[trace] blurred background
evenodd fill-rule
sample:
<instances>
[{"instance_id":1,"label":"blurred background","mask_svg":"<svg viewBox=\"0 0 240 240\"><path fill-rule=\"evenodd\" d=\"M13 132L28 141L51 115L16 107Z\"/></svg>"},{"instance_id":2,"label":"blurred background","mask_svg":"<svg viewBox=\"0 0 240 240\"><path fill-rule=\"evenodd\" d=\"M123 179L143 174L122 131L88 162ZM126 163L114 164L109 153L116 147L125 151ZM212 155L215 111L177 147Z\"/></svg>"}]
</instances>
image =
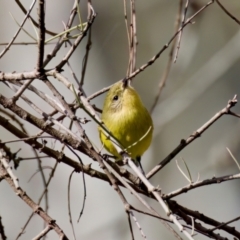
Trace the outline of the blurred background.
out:
<instances>
[{"instance_id":1,"label":"blurred background","mask_svg":"<svg viewBox=\"0 0 240 240\"><path fill-rule=\"evenodd\" d=\"M224 13L215 2L195 18L193 23L184 28L177 62L173 64L165 87L158 103L152 114L155 126L153 143L142 159L142 164L147 173L179 144L180 140L189 136L219 111L226 106L229 99L240 92L240 25ZM176 166L176 159L186 173L182 158L187 163L194 181L200 176L201 180L240 172L226 149L227 146L236 158L240 158L239 144L240 140L240 119L226 115L213 124L203 135L184 149L170 163L151 179L152 184L161 186L163 193L168 193L189 184ZM92 30L92 43L84 86L85 92L89 95L125 77L128 64L128 45L123 11L124 11L123 1L100 0L91 2L97 14ZM83 216L78 224L77 220L83 203L83 184L81 174L73 174L71 186L71 207L77 239L131 239L126 215L121 201L110 185L86 175L87 198ZM179 1L157 0L148 1L138 0L136 6L138 47L137 48L137 67L143 65L159 51L173 36ZM228 221L240 215L239 206L240 195L239 188L239 179L215 185L211 185L196 189L175 198L179 204L202 213L221 222ZM67 187L71 168L60 162L48 190L48 198L49 214L65 232L69 238L73 240L67 207ZM0 185L0 214L8 239L15 239L32 211L22 200L18 198L6 182L2 181ZM138 91L146 107L150 110L158 91L158 85L167 65L170 49L169 47L153 65L133 79L133 85ZM19 72L32 70L36 65L37 45L13 45L0 61L0 72ZM16 172L20 185L36 203L44 188L40 174L36 173L38 166L36 160L22 161ZM9 13L9 11L20 24L25 17L15 1L1 0L0 5L0 43L8 43L19 27ZM63 31L63 23L67 21L74 1L46 1L46 28L57 33ZM174 238L156 219L136 213L136 216L148 239L162 239L169 240ZM85 38L69 61L78 78L81 76L82 63L87 42ZM43 229L43 221L36 214L20 239L31 239ZM97 147L101 148L96 125L93 121L84 126L89 137ZM21 149L19 156L24 157L34 156L32 150L24 144L19 142L8 145L13 152ZM240 19L240 2L235 0L221 1L231 14ZM50 79L69 103L75 99L74 95L55 79ZM195 0L188 10L187 18L208 2ZM47 68L51 68L62 59L69 47L61 50ZM141 209L144 208L127 191L123 190L129 202ZM0 126L1 139L6 141L16 139ZM14 93L1 82L0 93L10 98ZM15 42L32 42L29 36L22 31ZM45 92L51 94L48 88L41 81L37 80L32 84ZM101 95L91 102L101 109L105 95ZM87 12L86 1L81 1L82 18L86 21ZM42 164L49 167L55 165L55 159L43 158ZM24 28L36 37L35 31L29 21ZM27 131L34 135L40 131L26 124ZM70 70L66 68L63 74L73 83ZM93 163L90 158L80 154L84 164ZM31 93L27 94L38 104L44 104ZM133 222L136 239L142 239L138 230ZM59 239L52 230L48 235L48 239ZM32 2L25 0L21 2L27 10ZM37 3L31 15L37 21ZM55 149L61 149L61 144L49 141ZM151 205L161 212L158 204L148 199ZM53 49L54 45L47 45L45 55ZM22 100L17 103L33 112ZM230 224L240 230L240 221ZM234 108L234 112L240 113L240 104ZM194 239L207 239L199 234ZM66 151L69 156L78 161L74 155ZM78 111L78 116L86 116L82 111ZM44 171L47 177L50 171L47 167ZM46 111L51 113L51 108L46 105ZM98 170L97 162L91 165ZM45 207L44 200L40 206ZM1 45L0 52L5 47ZM29 181L34 173L37 174Z\"/></svg>"}]
</instances>

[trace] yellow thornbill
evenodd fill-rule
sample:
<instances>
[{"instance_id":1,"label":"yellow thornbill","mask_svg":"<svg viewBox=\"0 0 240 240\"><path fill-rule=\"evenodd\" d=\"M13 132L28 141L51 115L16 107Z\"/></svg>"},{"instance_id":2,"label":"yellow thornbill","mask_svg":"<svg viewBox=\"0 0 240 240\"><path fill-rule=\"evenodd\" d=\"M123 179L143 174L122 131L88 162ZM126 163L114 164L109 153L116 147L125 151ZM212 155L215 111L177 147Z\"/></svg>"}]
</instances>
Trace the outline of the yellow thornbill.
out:
<instances>
[{"instance_id":1,"label":"yellow thornbill","mask_svg":"<svg viewBox=\"0 0 240 240\"><path fill-rule=\"evenodd\" d=\"M153 124L152 119L149 113L143 104L138 94L135 89L131 86L129 80L125 80L118 82L112 86L106 96L103 108L102 117L103 122L107 128L118 141L121 145L122 149L128 153L134 161L140 162L141 157L143 154L149 147L151 143L153 130ZM100 127L99 128L100 139L106 150L115 156L117 161L122 158L112 143L106 132Z\"/></svg>"}]
</instances>

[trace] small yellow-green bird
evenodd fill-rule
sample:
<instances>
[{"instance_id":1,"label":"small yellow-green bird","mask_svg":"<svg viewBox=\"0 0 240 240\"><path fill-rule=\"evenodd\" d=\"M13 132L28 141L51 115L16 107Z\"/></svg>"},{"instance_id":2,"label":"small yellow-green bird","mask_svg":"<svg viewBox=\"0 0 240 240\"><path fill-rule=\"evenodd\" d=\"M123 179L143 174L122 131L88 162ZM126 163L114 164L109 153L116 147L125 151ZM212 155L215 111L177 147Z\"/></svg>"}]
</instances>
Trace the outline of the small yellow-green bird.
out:
<instances>
[{"instance_id":1,"label":"small yellow-green bird","mask_svg":"<svg viewBox=\"0 0 240 240\"><path fill-rule=\"evenodd\" d=\"M112 86L106 96L103 108L102 115L102 120L106 127L111 133L118 141L121 145L122 149L127 152L130 156L136 163L140 163L141 157L143 154L149 147L151 143L153 130L153 124L152 119L149 113L143 104L138 94L135 89L131 86L129 80L125 79L116 83ZM99 128L100 140L107 151L114 155L116 157L116 161L121 159L121 157L112 143L106 132L100 127Z\"/></svg>"}]
</instances>

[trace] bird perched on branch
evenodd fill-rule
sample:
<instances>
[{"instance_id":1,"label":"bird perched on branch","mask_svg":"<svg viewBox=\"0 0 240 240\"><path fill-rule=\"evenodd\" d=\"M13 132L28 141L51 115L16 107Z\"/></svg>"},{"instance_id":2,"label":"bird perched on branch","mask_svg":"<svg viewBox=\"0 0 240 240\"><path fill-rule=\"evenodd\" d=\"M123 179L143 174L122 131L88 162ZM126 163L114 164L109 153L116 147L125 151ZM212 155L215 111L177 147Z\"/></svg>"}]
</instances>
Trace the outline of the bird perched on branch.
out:
<instances>
[{"instance_id":1,"label":"bird perched on branch","mask_svg":"<svg viewBox=\"0 0 240 240\"><path fill-rule=\"evenodd\" d=\"M143 104L138 94L134 88L130 84L130 80L125 79L114 84L110 89L106 96L101 117L104 124L108 130L114 137L117 142L115 140L116 145L120 145L120 148L129 154L132 159L139 163L143 154L149 147L152 141L153 125L152 119L148 111ZM100 135L100 139L105 149L116 157L116 161L120 160L121 156L112 142L112 139L107 132L103 130L103 129L100 125L98 129Z\"/></svg>"}]
</instances>

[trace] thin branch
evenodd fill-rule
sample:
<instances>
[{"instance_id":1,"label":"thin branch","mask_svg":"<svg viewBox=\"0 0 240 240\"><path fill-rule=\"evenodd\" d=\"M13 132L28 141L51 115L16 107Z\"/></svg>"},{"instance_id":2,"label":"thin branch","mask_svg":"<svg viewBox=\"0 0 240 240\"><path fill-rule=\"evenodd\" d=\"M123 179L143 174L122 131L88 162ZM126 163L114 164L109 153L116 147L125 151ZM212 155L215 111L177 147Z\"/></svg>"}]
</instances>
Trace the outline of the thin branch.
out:
<instances>
[{"instance_id":1,"label":"thin branch","mask_svg":"<svg viewBox=\"0 0 240 240\"><path fill-rule=\"evenodd\" d=\"M128 224L129 226L132 239L133 240L135 239L134 236L132 225L130 216L129 215L128 213Z\"/></svg>"},{"instance_id":2,"label":"thin branch","mask_svg":"<svg viewBox=\"0 0 240 240\"><path fill-rule=\"evenodd\" d=\"M112 87L115 83L98 91L89 96L87 99L89 101L106 92ZM0 74L0 81L1 79L1 72ZM120 81L122 81L121 79Z\"/></svg>"},{"instance_id":3,"label":"thin branch","mask_svg":"<svg viewBox=\"0 0 240 240\"><path fill-rule=\"evenodd\" d=\"M231 18L240 25L240 20L239 20L235 17L221 4L219 0L216 0L217 3L224 12Z\"/></svg>"},{"instance_id":4,"label":"thin branch","mask_svg":"<svg viewBox=\"0 0 240 240\"><path fill-rule=\"evenodd\" d=\"M143 231L143 230L137 219L134 214L132 210L131 211L131 207L129 210L128 221L129 219L130 230L132 234L132 238L134 239L133 230L132 232L132 227L129 215L131 216L139 230L139 232L140 232L143 239L147 239L147 238L144 232Z\"/></svg>"},{"instance_id":5,"label":"thin branch","mask_svg":"<svg viewBox=\"0 0 240 240\"><path fill-rule=\"evenodd\" d=\"M179 145L164 159L158 164L147 174L147 178L149 179L153 176L167 164L181 151L188 145L193 141L201 136L201 134L205 132L208 128L220 118L224 115L229 114L231 108L235 106L237 103L237 95L235 95L231 101L230 99L227 105L227 106L214 115L211 119L198 129L189 136L186 140L184 139L182 139Z\"/></svg>"},{"instance_id":6,"label":"thin branch","mask_svg":"<svg viewBox=\"0 0 240 240\"><path fill-rule=\"evenodd\" d=\"M85 75L87 67L87 65L89 57L91 46L92 45L91 38L91 27L88 32L88 40L86 46L86 50L85 55L83 59L82 65L81 78L79 85L82 87L84 82Z\"/></svg>"},{"instance_id":7,"label":"thin branch","mask_svg":"<svg viewBox=\"0 0 240 240\"><path fill-rule=\"evenodd\" d=\"M5 234L4 227L2 223L2 218L0 215L0 234L1 240L7 240L7 238ZM4 175L3 178L4 180Z\"/></svg>"},{"instance_id":8,"label":"thin branch","mask_svg":"<svg viewBox=\"0 0 240 240\"><path fill-rule=\"evenodd\" d=\"M2 166L3 166L6 172L7 172L11 179L13 183L15 188L18 189L19 187L19 180L14 174L12 170L12 168L9 164L9 159L6 158L8 157L4 155L4 151L5 152L3 148L1 146L0 151L0 164L1 162L0 168L2 164Z\"/></svg>"},{"instance_id":9,"label":"thin branch","mask_svg":"<svg viewBox=\"0 0 240 240\"><path fill-rule=\"evenodd\" d=\"M31 85L32 86L28 86L28 90L33 92L34 93L42 99L47 103L53 108L55 109L53 113L49 114L48 115L52 116L58 113L58 112L64 115L65 117L64 109L62 105L54 98L50 96L44 92L43 92L39 90L35 87ZM32 102L27 98L23 95L22 98L23 99L31 106ZM76 110L76 108L73 104L69 104L69 106ZM19 82L16 82L15 85L23 86L19 83ZM64 117L62 116L59 118L61 119ZM41 110L40 112L42 112Z\"/></svg>"},{"instance_id":10,"label":"thin branch","mask_svg":"<svg viewBox=\"0 0 240 240\"><path fill-rule=\"evenodd\" d=\"M191 176L188 177L184 172L179 165L177 160L176 159L176 164L178 168L182 175L186 178L189 183L191 183L192 182L191 177Z\"/></svg>"},{"instance_id":11,"label":"thin branch","mask_svg":"<svg viewBox=\"0 0 240 240\"><path fill-rule=\"evenodd\" d=\"M200 212L191 210L180 205L176 202L172 200L167 202L173 207L174 211L175 213L175 211L186 220L186 218L188 218L190 217L186 215L188 215L192 216L195 220L195 226L198 230L199 228L199 224L201 227L201 224L197 223L196 220L197 219L209 225L215 226L217 228L211 229L206 229L202 232L204 232L210 236L218 236L220 237L216 239L223 239L225 240L227 238L221 238L221 236L220 235L213 232L214 230L219 229L223 230L232 235L237 237L239 240L240 236L240 232L236 231L235 228L236 227L232 227L228 226L224 223L219 222L213 219L208 217L201 213ZM234 221L238 220L239 217L238 217L234 219ZM190 221L188 220L186 221L189 225L190 223ZM188 217L184 217L184 215L186 216ZM233 220L229 221L232 222Z\"/></svg>"},{"instance_id":12,"label":"thin branch","mask_svg":"<svg viewBox=\"0 0 240 240\"><path fill-rule=\"evenodd\" d=\"M47 224L46 228L35 237L31 240L38 240L42 239L42 237L46 236L48 232L52 230L52 228L48 225Z\"/></svg>"},{"instance_id":13,"label":"thin branch","mask_svg":"<svg viewBox=\"0 0 240 240\"><path fill-rule=\"evenodd\" d=\"M164 194L163 197L163 199L167 200L177 196L183 193L185 193L196 188L213 184L219 184L222 182L233 180L240 179L240 174L233 174L235 175L230 175L218 177L214 177L211 179L207 179L200 181L195 182L188 185L179 189L168 194Z\"/></svg>"},{"instance_id":14,"label":"thin branch","mask_svg":"<svg viewBox=\"0 0 240 240\"><path fill-rule=\"evenodd\" d=\"M38 47L38 51L37 68L36 66L37 72L39 72L41 74L43 70L43 63L44 53L45 35L45 0L39 0L38 18L39 24L39 34Z\"/></svg>"},{"instance_id":15,"label":"thin branch","mask_svg":"<svg viewBox=\"0 0 240 240\"><path fill-rule=\"evenodd\" d=\"M11 13L10 11L9 13L10 15L15 22L18 26L19 28L20 26L22 31L28 35L31 39L35 41L35 44L37 44L37 38L35 37L26 30L25 30L23 26L22 28L21 26ZM38 37L38 34L35 35Z\"/></svg>"},{"instance_id":16,"label":"thin branch","mask_svg":"<svg viewBox=\"0 0 240 240\"><path fill-rule=\"evenodd\" d=\"M183 219L188 225L192 226L192 217L185 213L182 209L180 205L179 205L174 201L169 201L168 203L171 208L172 211ZM195 230L199 231L201 233L206 236L216 239L221 240L225 240L227 239L219 234L213 233L208 233L209 229L208 229L205 227L204 227L199 223L195 221L194 224Z\"/></svg>"},{"instance_id":17,"label":"thin branch","mask_svg":"<svg viewBox=\"0 0 240 240\"><path fill-rule=\"evenodd\" d=\"M123 0L124 10L124 17L126 30L128 43L128 53L129 55L128 66L126 74L126 76L129 76L130 72L131 58L131 43L129 29L128 24L127 9L127 5L126 0Z\"/></svg>"},{"instance_id":18,"label":"thin branch","mask_svg":"<svg viewBox=\"0 0 240 240\"><path fill-rule=\"evenodd\" d=\"M23 46L32 45L37 45L37 42L15 42L11 44L14 45L19 45ZM9 43L5 42L1 42L3 43L0 43L0 46L6 45ZM55 43L57 42L49 42L51 43L47 43L47 45L57 44Z\"/></svg>"},{"instance_id":19,"label":"thin branch","mask_svg":"<svg viewBox=\"0 0 240 240\"><path fill-rule=\"evenodd\" d=\"M91 15L85 28L81 35L77 38L72 46L68 52L64 57L60 63L55 67L56 70L60 72L62 68L67 62L83 39L84 38L91 27L93 23L96 16L96 14L93 10L91 14Z\"/></svg>"},{"instance_id":20,"label":"thin branch","mask_svg":"<svg viewBox=\"0 0 240 240\"><path fill-rule=\"evenodd\" d=\"M214 0L211 0L194 14L189 18L186 21L183 25L172 37L168 42L168 43L164 45L160 51L145 64L143 65L131 74L130 75L128 78L128 79L132 79L133 78L155 62L161 55L169 46L171 43L176 37L182 29L190 23L191 23L192 20L209 6L214 3Z\"/></svg>"},{"instance_id":21,"label":"thin branch","mask_svg":"<svg viewBox=\"0 0 240 240\"><path fill-rule=\"evenodd\" d=\"M135 0L130 0L130 10L131 14L130 31L130 44L129 61L129 68L128 66L129 72L128 70L129 74L130 74L134 72L136 68L136 62L137 46L138 42L137 41L137 33L136 16L136 9ZM128 74L127 77L129 76Z\"/></svg>"},{"instance_id":22,"label":"thin branch","mask_svg":"<svg viewBox=\"0 0 240 240\"><path fill-rule=\"evenodd\" d=\"M33 71L29 72L13 73L8 73L0 72L0 81L18 81L31 79L38 78L38 75L36 71Z\"/></svg>"},{"instance_id":23,"label":"thin branch","mask_svg":"<svg viewBox=\"0 0 240 240\"><path fill-rule=\"evenodd\" d=\"M22 10L24 14L27 14L27 11L19 0L15 0L17 4L18 4L20 9ZM39 28L39 26L37 22L29 15L29 17L34 25L35 26L38 28ZM46 33L48 33L48 34L53 36L58 34L54 32L46 29Z\"/></svg>"},{"instance_id":24,"label":"thin branch","mask_svg":"<svg viewBox=\"0 0 240 240\"><path fill-rule=\"evenodd\" d=\"M240 220L240 217L237 217L233 219L219 225L209 230L209 232L212 232L216 230L217 229L221 229L227 225L236 221Z\"/></svg>"},{"instance_id":25,"label":"thin branch","mask_svg":"<svg viewBox=\"0 0 240 240\"><path fill-rule=\"evenodd\" d=\"M12 101L15 102L16 102L23 93L33 81L35 79L32 79L28 80L25 82L24 83L14 95L12 98Z\"/></svg>"},{"instance_id":26,"label":"thin branch","mask_svg":"<svg viewBox=\"0 0 240 240\"><path fill-rule=\"evenodd\" d=\"M21 187L16 188L13 180L7 173L6 169L2 166L0 164L0 171L4 176L5 174L5 179L13 190L28 206L32 208L32 210L42 218L51 228L55 230L55 231L59 236L63 240L68 240L67 236L66 236L61 228L57 225L55 220L50 217L45 211L29 197L25 191L23 191Z\"/></svg>"},{"instance_id":27,"label":"thin branch","mask_svg":"<svg viewBox=\"0 0 240 240\"><path fill-rule=\"evenodd\" d=\"M162 76L158 86L158 92L156 96L153 104L151 108L150 113L152 114L157 104L163 89L165 86L171 69L173 56L177 40L177 38L174 39L174 40L170 51L167 65ZM183 0L180 0L179 3L179 8L176 19L175 28L175 32L179 29L181 21L181 18L180 18L183 6Z\"/></svg>"},{"instance_id":28,"label":"thin branch","mask_svg":"<svg viewBox=\"0 0 240 240\"><path fill-rule=\"evenodd\" d=\"M39 205L41 202L44 196L47 195L47 189L53 177L57 167L58 163L59 162L56 162L50 174L49 178L47 182L44 190L37 203ZM35 214L33 211L32 213L29 217L24 225L21 229L20 233L17 235L16 240L19 239L24 232L26 228L30 222L32 218Z\"/></svg>"},{"instance_id":29,"label":"thin branch","mask_svg":"<svg viewBox=\"0 0 240 240\"><path fill-rule=\"evenodd\" d=\"M181 40L182 36L183 30L179 32L177 44L176 51L174 59L174 62L175 64L178 56L178 54L180 47ZM188 8L189 6L190 0L186 0L186 3L184 11L182 18L182 22L181 26L183 26L185 22L186 17Z\"/></svg>"},{"instance_id":30,"label":"thin branch","mask_svg":"<svg viewBox=\"0 0 240 240\"><path fill-rule=\"evenodd\" d=\"M236 164L239 170L240 170L240 166L237 160L232 153L229 148L226 148L232 158Z\"/></svg>"},{"instance_id":31,"label":"thin branch","mask_svg":"<svg viewBox=\"0 0 240 240\"><path fill-rule=\"evenodd\" d=\"M172 214L171 210L165 202L161 196L158 188L154 187L137 167L133 162L128 156L124 154L126 156L123 156L132 170L134 171L143 183L147 188L148 192L151 193L161 206L166 214L169 218L176 226L179 230L181 232L187 237L187 239L193 240L193 239L189 233L186 230L174 214Z\"/></svg>"},{"instance_id":32,"label":"thin branch","mask_svg":"<svg viewBox=\"0 0 240 240\"><path fill-rule=\"evenodd\" d=\"M29 16L36 2L36 0L33 0L33 1L28 11L25 16L23 21L17 31L12 39L8 44L3 50L0 54L0 60L4 54L9 50L12 44L15 40L20 32L22 28Z\"/></svg>"},{"instance_id":33,"label":"thin branch","mask_svg":"<svg viewBox=\"0 0 240 240\"><path fill-rule=\"evenodd\" d=\"M79 222L81 217L83 214L83 213L85 206L87 195L86 181L85 178L84 171L81 172L83 173L82 176L83 182L84 192L83 201L82 208L79 215L78 222ZM75 151L72 150L71 147L70 147L66 145L71 152L76 156L81 164L82 167L83 165L83 163L81 159L75 152ZM70 179L69 181L69 196L70 194ZM69 208L70 210L70 205Z\"/></svg>"},{"instance_id":34,"label":"thin branch","mask_svg":"<svg viewBox=\"0 0 240 240\"><path fill-rule=\"evenodd\" d=\"M70 200L70 188L72 176L75 171L76 170L73 170L70 175L69 177L68 186L68 208L69 220L72 230L74 239L76 240L76 237L74 228L73 224L71 211Z\"/></svg>"},{"instance_id":35,"label":"thin branch","mask_svg":"<svg viewBox=\"0 0 240 240\"><path fill-rule=\"evenodd\" d=\"M50 53L46 55L46 59L45 59L43 64L44 66L44 67L51 61L53 57L55 57L60 48L61 48L63 43L65 42L64 37L63 35L56 44L54 48ZM78 2L79 0L78 1L74 1L73 7L71 11L71 14L70 14L66 28L66 30L70 28L71 28L72 24L77 13L78 6Z\"/></svg>"}]
</instances>

